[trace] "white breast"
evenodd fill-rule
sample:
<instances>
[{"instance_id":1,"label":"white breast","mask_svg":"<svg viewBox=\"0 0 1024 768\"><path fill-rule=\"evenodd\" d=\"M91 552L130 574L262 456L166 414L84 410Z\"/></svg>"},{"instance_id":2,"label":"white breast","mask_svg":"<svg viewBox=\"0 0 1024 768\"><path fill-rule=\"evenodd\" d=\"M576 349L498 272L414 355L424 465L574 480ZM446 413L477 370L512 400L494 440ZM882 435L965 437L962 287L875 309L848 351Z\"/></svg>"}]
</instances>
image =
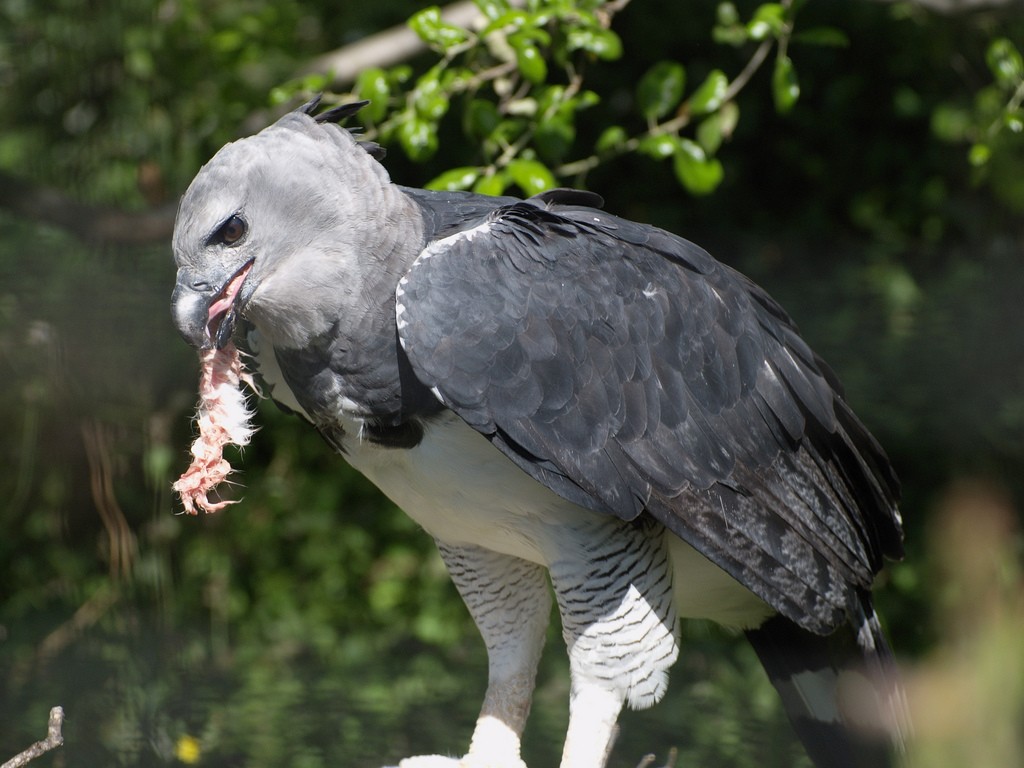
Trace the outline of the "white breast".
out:
<instances>
[{"instance_id":1,"label":"white breast","mask_svg":"<svg viewBox=\"0 0 1024 768\"><path fill-rule=\"evenodd\" d=\"M448 412L427 425L423 440L413 449L401 451L380 448L366 442L350 445L348 460L434 537L452 544L474 544L545 565L558 556L552 549L553 528L582 528L596 514L567 501L534 480L510 461L484 437L467 425L453 413Z\"/></svg>"}]
</instances>

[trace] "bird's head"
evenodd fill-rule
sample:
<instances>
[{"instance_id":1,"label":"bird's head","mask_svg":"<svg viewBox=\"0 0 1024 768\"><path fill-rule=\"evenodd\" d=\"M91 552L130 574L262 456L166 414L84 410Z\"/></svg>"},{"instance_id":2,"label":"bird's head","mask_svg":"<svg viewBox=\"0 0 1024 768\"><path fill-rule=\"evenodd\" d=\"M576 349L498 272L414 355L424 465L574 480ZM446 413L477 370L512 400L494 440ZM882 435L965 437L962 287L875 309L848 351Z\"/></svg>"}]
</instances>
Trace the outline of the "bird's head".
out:
<instances>
[{"instance_id":1,"label":"bird's head","mask_svg":"<svg viewBox=\"0 0 1024 768\"><path fill-rule=\"evenodd\" d=\"M178 269L172 301L173 320L182 336L197 349L221 348L230 340L238 315L253 321L273 341L284 346L299 346L328 328L320 328L348 302L353 306L376 266L374 255L393 247L387 223L398 215L393 208L401 204L384 168L375 159L382 153L376 145L361 143L335 122L356 112L366 102L342 106L313 117L316 99L253 136L226 145L201 169L181 200L173 237L174 256Z\"/></svg>"}]
</instances>

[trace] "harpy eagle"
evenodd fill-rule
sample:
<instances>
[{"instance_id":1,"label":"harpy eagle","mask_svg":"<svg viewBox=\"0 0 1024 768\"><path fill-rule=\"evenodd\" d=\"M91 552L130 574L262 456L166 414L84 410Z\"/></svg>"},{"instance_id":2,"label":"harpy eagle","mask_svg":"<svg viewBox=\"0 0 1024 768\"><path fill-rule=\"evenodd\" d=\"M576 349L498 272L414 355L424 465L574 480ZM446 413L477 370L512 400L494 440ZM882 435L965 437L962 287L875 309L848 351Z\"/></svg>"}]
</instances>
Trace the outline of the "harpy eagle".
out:
<instances>
[{"instance_id":1,"label":"harpy eagle","mask_svg":"<svg viewBox=\"0 0 1024 768\"><path fill-rule=\"evenodd\" d=\"M424 756L403 760L403 767L523 768L519 747L554 592L571 666L570 716L561 768L603 767L622 706L646 707L660 700L679 649L679 618L707 618L746 633L779 693L798 734L818 768L884 767L900 737L901 692L869 592L884 558L903 554L897 481L883 450L849 408L835 375L801 338L787 314L758 286L679 236L605 213L596 194L559 189L524 200L402 187L391 182L377 151L336 124L362 105L347 105L316 115L317 99L253 136L227 145L199 172L182 199L172 242L178 271L172 301L175 324L192 347L210 352L244 341L271 397L305 417L331 445L429 532L483 637L489 657L489 684L469 749L462 759Z\"/></svg>"}]
</instances>

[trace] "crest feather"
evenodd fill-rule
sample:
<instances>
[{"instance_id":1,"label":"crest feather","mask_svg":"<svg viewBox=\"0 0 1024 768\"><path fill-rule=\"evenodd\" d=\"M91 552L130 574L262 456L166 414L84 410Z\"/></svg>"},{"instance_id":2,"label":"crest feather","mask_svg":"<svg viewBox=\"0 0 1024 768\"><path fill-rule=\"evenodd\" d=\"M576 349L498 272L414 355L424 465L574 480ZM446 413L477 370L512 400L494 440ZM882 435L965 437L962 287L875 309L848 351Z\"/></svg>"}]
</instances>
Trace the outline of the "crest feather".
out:
<instances>
[{"instance_id":1,"label":"crest feather","mask_svg":"<svg viewBox=\"0 0 1024 768\"><path fill-rule=\"evenodd\" d=\"M338 124L353 115L371 102L364 100L342 104L314 115L321 102L323 94L318 94L296 110L312 117L319 124ZM357 139L357 143L375 159L379 161L383 159L386 153L385 149L377 143L368 141L362 141ZM361 129L357 128L347 128L350 134L357 137Z\"/></svg>"}]
</instances>

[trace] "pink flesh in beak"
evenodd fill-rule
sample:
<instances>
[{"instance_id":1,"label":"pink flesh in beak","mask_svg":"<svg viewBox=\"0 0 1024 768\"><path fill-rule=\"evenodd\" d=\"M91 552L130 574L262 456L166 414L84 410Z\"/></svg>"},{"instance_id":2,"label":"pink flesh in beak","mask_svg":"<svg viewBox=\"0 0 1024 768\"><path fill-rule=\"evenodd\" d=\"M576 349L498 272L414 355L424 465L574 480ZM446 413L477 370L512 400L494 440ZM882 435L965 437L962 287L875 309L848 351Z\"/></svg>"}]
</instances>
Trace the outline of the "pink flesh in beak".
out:
<instances>
[{"instance_id":1,"label":"pink flesh in beak","mask_svg":"<svg viewBox=\"0 0 1024 768\"><path fill-rule=\"evenodd\" d=\"M221 318L230 310L245 279L252 266L252 261L243 267L227 284L216 301L210 307L208 311L208 322L206 327L207 333L210 338L215 336Z\"/></svg>"}]
</instances>

